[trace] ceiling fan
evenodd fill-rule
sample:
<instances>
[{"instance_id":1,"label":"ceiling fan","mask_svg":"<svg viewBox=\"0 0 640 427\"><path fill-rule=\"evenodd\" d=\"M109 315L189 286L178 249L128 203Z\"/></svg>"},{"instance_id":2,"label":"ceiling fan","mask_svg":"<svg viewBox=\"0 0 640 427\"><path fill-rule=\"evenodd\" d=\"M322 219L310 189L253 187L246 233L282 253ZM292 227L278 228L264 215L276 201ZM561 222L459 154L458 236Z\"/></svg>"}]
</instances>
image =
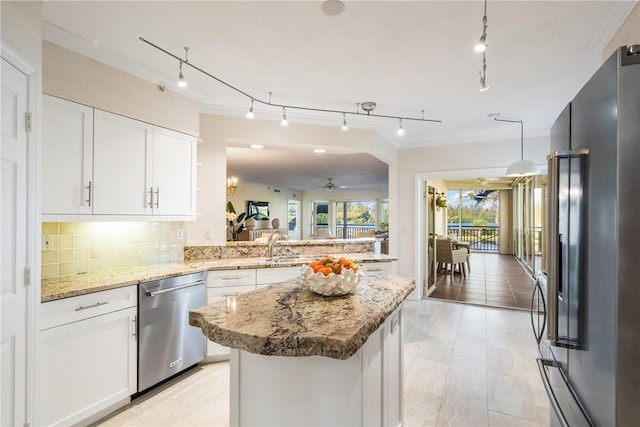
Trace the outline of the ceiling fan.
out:
<instances>
[{"instance_id":1,"label":"ceiling fan","mask_svg":"<svg viewBox=\"0 0 640 427\"><path fill-rule=\"evenodd\" d=\"M324 188L328 191L330 192L337 188L343 189L347 187L341 185L339 186L332 182L333 178L327 178L328 182L324 185L319 187L320 188Z\"/></svg>"}]
</instances>

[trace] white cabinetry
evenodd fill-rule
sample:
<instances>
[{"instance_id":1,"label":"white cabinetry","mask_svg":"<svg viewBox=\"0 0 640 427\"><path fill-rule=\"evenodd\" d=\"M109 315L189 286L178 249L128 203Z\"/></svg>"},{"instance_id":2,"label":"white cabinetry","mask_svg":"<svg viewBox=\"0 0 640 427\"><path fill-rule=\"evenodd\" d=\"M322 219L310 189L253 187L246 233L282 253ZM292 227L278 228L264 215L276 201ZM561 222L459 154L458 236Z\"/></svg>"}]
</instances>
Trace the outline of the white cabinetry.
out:
<instances>
[{"instance_id":1,"label":"white cabinetry","mask_svg":"<svg viewBox=\"0 0 640 427\"><path fill-rule=\"evenodd\" d=\"M106 219L104 215L121 219L140 219L150 215L153 219L182 220L194 219L196 211L196 161L197 139L191 136L118 115L45 95L43 103L43 155L42 159L43 179L43 220L73 220Z\"/></svg>"},{"instance_id":2,"label":"white cabinetry","mask_svg":"<svg viewBox=\"0 0 640 427\"><path fill-rule=\"evenodd\" d=\"M392 267L391 262L375 262L371 263L361 263L360 265L366 277L385 277L390 275L392 271Z\"/></svg>"},{"instance_id":3,"label":"white cabinetry","mask_svg":"<svg viewBox=\"0 0 640 427\"><path fill-rule=\"evenodd\" d=\"M152 180L155 190L153 202L154 215L194 215L196 211L195 201L196 197L196 151L197 141L194 137L167 129L154 127L153 149Z\"/></svg>"},{"instance_id":4,"label":"white cabinetry","mask_svg":"<svg viewBox=\"0 0 640 427\"><path fill-rule=\"evenodd\" d=\"M42 147L42 211L46 214L91 214L92 169L93 155L93 109L86 106L43 94Z\"/></svg>"},{"instance_id":5,"label":"white cabinetry","mask_svg":"<svg viewBox=\"0 0 640 427\"><path fill-rule=\"evenodd\" d=\"M241 270L227 270L211 271L207 272L207 303L210 304L217 302L226 301L229 306L235 304L235 296L252 291L256 289L256 269L243 269ZM210 361L219 360L225 360L229 358L230 349L217 343L207 340L207 344L206 359Z\"/></svg>"},{"instance_id":6,"label":"white cabinetry","mask_svg":"<svg viewBox=\"0 0 640 427\"><path fill-rule=\"evenodd\" d=\"M101 411L111 410L128 402L137 389L137 347L136 338L137 286L122 288L54 301L42 304L41 315L40 353L38 375L38 425L66 426L81 422L87 423L102 415Z\"/></svg>"},{"instance_id":7,"label":"white cabinetry","mask_svg":"<svg viewBox=\"0 0 640 427\"><path fill-rule=\"evenodd\" d=\"M157 127L135 120L99 110L95 110L94 171L95 184L94 214L147 215L195 215L196 137Z\"/></svg>"},{"instance_id":8,"label":"white cabinetry","mask_svg":"<svg viewBox=\"0 0 640 427\"><path fill-rule=\"evenodd\" d=\"M294 279L300 276L301 267L280 267L278 268L261 268L256 270L256 288L259 289L268 285Z\"/></svg>"},{"instance_id":9,"label":"white cabinetry","mask_svg":"<svg viewBox=\"0 0 640 427\"><path fill-rule=\"evenodd\" d=\"M94 157L94 214L125 214L142 215L152 213L152 203L153 189L150 163L152 156L153 126L142 122L99 110L95 110Z\"/></svg>"}]
</instances>

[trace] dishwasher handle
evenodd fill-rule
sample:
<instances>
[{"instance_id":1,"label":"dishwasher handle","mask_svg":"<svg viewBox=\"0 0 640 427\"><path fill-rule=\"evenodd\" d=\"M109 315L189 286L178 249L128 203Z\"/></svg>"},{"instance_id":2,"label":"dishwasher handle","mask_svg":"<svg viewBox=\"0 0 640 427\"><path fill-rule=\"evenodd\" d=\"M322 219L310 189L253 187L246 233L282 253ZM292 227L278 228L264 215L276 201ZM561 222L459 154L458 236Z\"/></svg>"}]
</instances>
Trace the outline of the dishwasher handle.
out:
<instances>
[{"instance_id":1,"label":"dishwasher handle","mask_svg":"<svg viewBox=\"0 0 640 427\"><path fill-rule=\"evenodd\" d=\"M180 290L191 287L202 285L206 282L201 280L200 281L188 283L183 285L178 286L160 290L156 291L150 291L143 284L139 285L142 286L147 296L151 297Z\"/></svg>"}]
</instances>

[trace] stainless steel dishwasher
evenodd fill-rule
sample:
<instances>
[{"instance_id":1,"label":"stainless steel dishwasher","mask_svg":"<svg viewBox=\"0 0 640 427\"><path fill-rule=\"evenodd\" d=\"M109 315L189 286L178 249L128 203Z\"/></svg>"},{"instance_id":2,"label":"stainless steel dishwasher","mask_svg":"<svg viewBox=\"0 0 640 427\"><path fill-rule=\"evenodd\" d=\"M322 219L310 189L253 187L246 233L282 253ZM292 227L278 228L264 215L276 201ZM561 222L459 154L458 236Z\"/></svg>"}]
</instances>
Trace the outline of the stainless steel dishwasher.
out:
<instances>
[{"instance_id":1,"label":"stainless steel dishwasher","mask_svg":"<svg viewBox=\"0 0 640 427\"><path fill-rule=\"evenodd\" d=\"M189 310L206 305L206 297L205 272L203 272L143 283L139 284L138 315L138 393L204 360L206 340L200 329L189 325Z\"/></svg>"}]
</instances>

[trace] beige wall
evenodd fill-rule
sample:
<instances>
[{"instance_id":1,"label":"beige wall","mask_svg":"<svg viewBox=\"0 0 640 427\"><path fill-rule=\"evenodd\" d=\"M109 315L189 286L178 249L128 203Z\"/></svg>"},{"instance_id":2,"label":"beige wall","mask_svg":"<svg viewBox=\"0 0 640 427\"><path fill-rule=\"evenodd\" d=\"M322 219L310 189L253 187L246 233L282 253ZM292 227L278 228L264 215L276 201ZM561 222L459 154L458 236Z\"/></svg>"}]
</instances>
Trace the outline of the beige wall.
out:
<instances>
[{"instance_id":1,"label":"beige wall","mask_svg":"<svg viewBox=\"0 0 640 427\"><path fill-rule=\"evenodd\" d=\"M199 136L199 103L167 89L163 92L155 85L109 66L51 43L43 41L43 93L55 96L143 121L192 135Z\"/></svg>"},{"instance_id":2,"label":"beige wall","mask_svg":"<svg viewBox=\"0 0 640 427\"><path fill-rule=\"evenodd\" d=\"M621 46L627 45L640 44L640 3L638 3L604 49L603 54L603 62L610 57L615 50Z\"/></svg>"}]
</instances>

